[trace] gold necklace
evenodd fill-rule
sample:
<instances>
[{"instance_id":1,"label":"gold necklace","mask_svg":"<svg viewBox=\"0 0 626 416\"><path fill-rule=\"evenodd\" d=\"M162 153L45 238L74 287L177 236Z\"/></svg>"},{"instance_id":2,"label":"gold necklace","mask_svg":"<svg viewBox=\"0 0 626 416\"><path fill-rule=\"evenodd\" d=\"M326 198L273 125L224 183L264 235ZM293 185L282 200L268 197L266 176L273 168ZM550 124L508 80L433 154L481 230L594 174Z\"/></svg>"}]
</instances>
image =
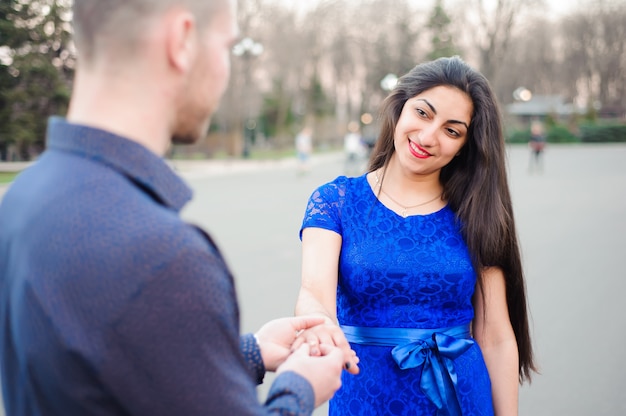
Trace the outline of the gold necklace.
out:
<instances>
[{"instance_id":1,"label":"gold necklace","mask_svg":"<svg viewBox=\"0 0 626 416\"><path fill-rule=\"evenodd\" d=\"M414 205L406 207L397 201L386 192L382 188L382 184L379 179L378 172L379 171L375 171L376 184L380 191L399 207L403 209L400 214L405 219L408 215L408 211L415 208L428 204L440 198L442 193L438 194L437 196L430 200Z\"/></svg>"}]
</instances>

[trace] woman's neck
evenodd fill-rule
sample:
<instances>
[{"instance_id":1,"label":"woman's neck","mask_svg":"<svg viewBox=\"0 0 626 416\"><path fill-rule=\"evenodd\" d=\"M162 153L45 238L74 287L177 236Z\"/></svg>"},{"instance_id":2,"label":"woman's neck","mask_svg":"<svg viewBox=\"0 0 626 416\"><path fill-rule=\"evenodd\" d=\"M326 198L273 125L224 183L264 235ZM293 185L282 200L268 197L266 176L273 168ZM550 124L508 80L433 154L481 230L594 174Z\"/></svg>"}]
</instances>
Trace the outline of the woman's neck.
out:
<instances>
[{"instance_id":1,"label":"woman's neck","mask_svg":"<svg viewBox=\"0 0 626 416\"><path fill-rule=\"evenodd\" d=\"M428 174L416 174L402 167L398 164L396 159L392 157L388 164L377 171L378 175L384 183L384 190L390 193L392 192L400 197L402 195L406 196L406 202L414 201L425 196L439 194L444 190L439 179L439 172Z\"/></svg>"}]
</instances>

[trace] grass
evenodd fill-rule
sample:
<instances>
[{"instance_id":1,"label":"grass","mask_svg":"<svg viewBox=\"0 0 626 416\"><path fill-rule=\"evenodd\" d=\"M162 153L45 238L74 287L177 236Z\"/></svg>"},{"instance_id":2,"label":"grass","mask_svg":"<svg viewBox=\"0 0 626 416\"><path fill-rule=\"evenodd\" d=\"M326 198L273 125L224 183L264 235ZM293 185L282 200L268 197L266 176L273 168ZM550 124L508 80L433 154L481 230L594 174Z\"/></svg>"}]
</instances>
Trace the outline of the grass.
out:
<instances>
[{"instance_id":1,"label":"grass","mask_svg":"<svg viewBox=\"0 0 626 416\"><path fill-rule=\"evenodd\" d=\"M0 172L0 184L7 184L11 183L14 179L19 173L20 172Z\"/></svg>"}]
</instances>

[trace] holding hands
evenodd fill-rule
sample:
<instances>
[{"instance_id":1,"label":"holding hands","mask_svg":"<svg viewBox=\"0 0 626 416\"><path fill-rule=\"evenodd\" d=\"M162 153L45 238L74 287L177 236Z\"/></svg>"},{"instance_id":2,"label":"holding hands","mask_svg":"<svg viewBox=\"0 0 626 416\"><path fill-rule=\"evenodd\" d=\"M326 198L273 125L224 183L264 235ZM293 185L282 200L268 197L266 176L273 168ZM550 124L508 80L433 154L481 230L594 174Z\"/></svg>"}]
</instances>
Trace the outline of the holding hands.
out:
<instances>
[{"instance_id":1,"label":"holding hands","mask_svg":"<svg viewBox=\"0 0 626 416\"><path fill-rule=\"evenodd\" d=\"M305 343L309 346L309 355L314 356L323 356L321 345L338 347L344 355L344 368L354 375L359 373L358 365L359 359L351 348L339 326L333 323L327 318L319 316L310 315L290 318L281 318L273 320L263 325L255 335L260 347L264 365L268 371L276 371L281 364L288 358L291 353L297 350Z\"/></svg>"},{"instance_id":2,"label":"holding hands","mask_svg":"<svg viewBox=\"0 0 626 416\"><path fill-rule=\"evenodd\" d=\"M315 397L315 407L330 399L341 386L341 374L342 368L351 368L350 372L358 371L355 360L359 361L342 334L337 335L330 325L324 324L324 318L315 316L299 316L301 317L275 319L262 326L255 335L258 343L266 370L281 373L287 371L293 371L308 380L311 384ZM341 347L332 341L336 337L339 343L344 342ZM337 331L342 332L338 326L334 325ZM316 328L316 332L309 332ZM328 334L335 333L334 337Z\"/></svg>"},{"instance_id":3,"label":"holding hands","mask_svg":"<svg viewBox=\"0 0 626 416\"><path fill-rule=\"evenodd\" d=\"M358 373L358 358L347 342L343 333L337 325L326 323L324 317L312 316L275 319L262 326L255 335L260 348L261 354L266 370L280 372L293 371L305 378L311 383L315 394L316 406L330 399L342 384L340 378L343 367L354 375Z\"/></svg>"},{"instance_id":4,"label":"holding hands","mask_svg":"<svg viewBox=\"0 0 626 416\"><path fill-rule=\"evenodd\" d=\"M295 349L293 347L298 335L302 331L320 324L324 322L323 318L314 316L297 317L281 318L270 321L261 327L255 335L261 351L261 353L266 370L271 371L276 371L280 365L284 362Z\"/></svg>"},{"instance_id":5,"label":"holding hands","mask_svg":"<svg viewBox=\"0 0 626 416\"><path fill-rule=\"evenodd\" d=\"M359 359L351 348L342 330L337 324L333 323L327 318L320 318L324 319L324 323L319 325L313 326L302 331L296 339L293 345L293 349L297 349L303 344L308 344L310 348L310 355L317 356L322 354L321 348L326 345L334 346L338 348L342 351L344 359L344 368L350 373L355 375L359 373L359 366L358 368Z\"/></svg>"}]
</instances>

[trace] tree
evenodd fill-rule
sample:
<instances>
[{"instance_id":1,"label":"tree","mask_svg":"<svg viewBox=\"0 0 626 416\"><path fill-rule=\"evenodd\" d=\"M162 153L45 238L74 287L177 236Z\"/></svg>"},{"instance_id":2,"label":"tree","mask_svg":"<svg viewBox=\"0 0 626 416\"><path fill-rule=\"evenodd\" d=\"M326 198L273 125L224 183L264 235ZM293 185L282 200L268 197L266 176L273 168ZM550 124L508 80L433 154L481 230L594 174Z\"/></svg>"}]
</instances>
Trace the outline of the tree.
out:
<instances>
[{"instance_id":1,"label":"tree","mask_svg":"<svg viewBox=\"0 0 626 416\"><path fill-rule=\"evenodd\" d=\"M424 22L416 20L423 16L411 8L407 1L393 0L364 0L359 2L342 2L341 13L335 13L330 39L324 49L325 63L332 75L332 94L335 98L336 108L335 117L340 135L350 121L357 121L362 113L376 111L384 93L380 86L380 82L387 73L402 75L408 71L424 58L419 40ZM386 10L382 15L379 10Z\"/></svg>"},{"instance_id":2,"label":"tree","mask_svg":"<svg viewBox=\"0 0 626 416\"><path fill-rule=\"evenodd\" d=\"M494 85L504 104L513 101L513 92L520 87L524 87L530 90L533 95L560 95L571 99L575 94L573 85L564 81L562 71L563 64L561 50L558 46L560 42L560 35L553 22L549 21L542 13L538 13L518 25L518 29L513 35L509 44L509 50L504 60L500 62L499 69L502 74ZM532 32L532 36L527 35Z\"/></svg>"},{"instance_id":3,"label":"tree","mask_svg":"<svg viewBox=\"0 0 626 416\"><path fill-rule=\"evenodd\" d=\"M563 23L564 42L563 49L565 56L565 61L570 65L564 66L565 74L569 81L579 86L578 91L582 101L590 108L599 103L606 109L612 108L619 114L623 115L626 108L626 49L624 42L626 35L626 4L616 1L614 2L590 2L585 9L570 15Z\"/></svg>"},{"instance_id":4,"label":"tree","mask_svg":"<svg viewBox=\"0 0 626 416\"><path fill-rule=\"evenodd\" d=\"M451 19L446 12L443 6L443 0L436 0L436 2L429 20L427 26L431 31L431 45L432 49L428 56L429 61L442 57L447 57L461 54L460 52L454 43L452 35L450 31Z\"/></svg>"},{"instance_id":5,"label":"tree","mask_svg":"<svg viewBox=\"0 0 626 416\"><path fill-rule=\"evenodd\" d=\"M504 100L508 95L497 87L500 82L502 63L506 61L510 53L511 42L518 24L526 19L527 13L533 11L537 7L543 5L543 0L497 0L493 1L481 0L474 0L463 3L465 7L465 20L469 23L465 29L469 32L467 37L473 43L467 47L477 52L478 67L493 86L500 100Z\"/></svg>"},{"instance_id":6,"label":"tree","mask_svg":"<svg viewBox=\"0 0 626 416\"><path fill-rule=\"evenodd\" d=\"M69 100L70 82L74 65L74 57L70 47L70 31L69 18L70 2L66 0L4 0L0 6L0 37L2 44L3 57L0 68L0 148L5 150L0 155L6 157L6 149L12 144L18 148L18 157L24 160L29 160L33 154L41 151L45 144L45 134L48 116L65 114Z\"/></svg>"}]
</instances>

